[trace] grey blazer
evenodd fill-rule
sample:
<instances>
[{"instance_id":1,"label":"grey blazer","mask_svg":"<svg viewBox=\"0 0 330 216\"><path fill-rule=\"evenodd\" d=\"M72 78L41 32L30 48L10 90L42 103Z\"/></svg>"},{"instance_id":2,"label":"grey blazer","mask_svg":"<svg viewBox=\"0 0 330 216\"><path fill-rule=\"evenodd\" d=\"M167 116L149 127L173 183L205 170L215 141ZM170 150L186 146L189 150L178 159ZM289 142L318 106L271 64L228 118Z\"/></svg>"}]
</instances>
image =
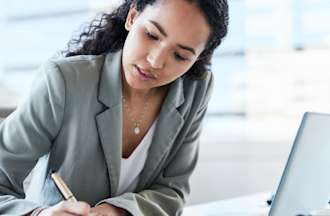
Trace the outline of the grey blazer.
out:
<instances>
[{"instance_id":1,"label":"grey blazer","mask_svg":"<svg viewBox=\"0 0 330 216\"><path fill-rule=\"evenodd\" d=\"M212 76L210 72L206 79L201 81L194 81L184 76L171 83L169 90L159 115L154 137L148 153L147 161L140 175L140 179L137 186L133 192L129 192L116 196L118 184L122 151L122 123L121 76L120 72L121 64L121 51L111 54L95 56L80 56L53 59L44 64L41 68L40 76L33 86L29 97L7 118L0 125L0 214L23 215L38 207L52 205L62 200L61 196L50 178L51 171L55 170L60 174L78 200L85 201L93 206L105 202L125 209L133 215L180 215L190 190L188 180L196 164L198 152L198 140L201 130L201 123L206 111L212 84ZM23 181L33 168L35 169L28 191L23 191Z\"/></svg>"}]
</instances>

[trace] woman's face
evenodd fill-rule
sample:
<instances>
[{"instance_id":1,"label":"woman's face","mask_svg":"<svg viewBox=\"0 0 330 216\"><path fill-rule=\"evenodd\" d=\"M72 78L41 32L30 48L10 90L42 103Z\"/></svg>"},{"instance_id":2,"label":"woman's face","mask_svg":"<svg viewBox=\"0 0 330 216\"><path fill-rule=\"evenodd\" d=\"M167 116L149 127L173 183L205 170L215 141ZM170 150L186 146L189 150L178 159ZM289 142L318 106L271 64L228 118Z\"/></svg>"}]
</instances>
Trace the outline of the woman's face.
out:
<instances>
[{"instance_id":1,"label":"woman's face","mask_svg":"<svg viewBox=\"0 0 330 216\"><path fill-rule=\"evenodd\" d=\"M188 71L188 70L198 58L199 54L203 51L211 31L207 21L198 7L183 0L159 0L154 5L148 5L140 14L135 8L131 8L128 14L125 27L129 32L123 48L122 66L126 81L130 87L141 90L145 90L165 85L173 81Z\"/></svg>"}]
</instances>

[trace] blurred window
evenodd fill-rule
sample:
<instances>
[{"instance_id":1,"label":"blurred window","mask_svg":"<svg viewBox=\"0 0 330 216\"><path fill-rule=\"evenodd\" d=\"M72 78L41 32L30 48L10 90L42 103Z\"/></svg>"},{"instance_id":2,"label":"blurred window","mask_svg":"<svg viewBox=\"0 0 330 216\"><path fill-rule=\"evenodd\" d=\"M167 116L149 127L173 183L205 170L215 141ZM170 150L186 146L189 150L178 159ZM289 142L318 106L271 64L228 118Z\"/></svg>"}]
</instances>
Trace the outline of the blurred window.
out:
<instances>
[{"instance_id":1,"label":"blurred window","mask_svg":"<svg viewBox=\"0 0 330 216\"><path fill-rule=\"evenodd\" d=\"M248 119L271 118L275 117L297 119L301 116L302 112L309 110L330 112L330 88L328 84L330 80L330 64L328 60L330 39L330 28L325 28L330 21L330 0L233 0L229 1L230 9L230 21L229 32L223 43L215 52L212 68L216 82L213 96L211 100L208 112L209 116L241 116ZM40 0L31 0L27 5L17 0L9 0L1 2L0 13L0 25L1 33L0 47L2 51L0 55L0 106L15 106L26 93L40 64L50 57L57 51L64 49L70 38L78 32L83 23L88 22L98 11L108 11L122 1L90 0L76 0L68 1L62 0L46 3Z\"/></svg>"}]
</instances>

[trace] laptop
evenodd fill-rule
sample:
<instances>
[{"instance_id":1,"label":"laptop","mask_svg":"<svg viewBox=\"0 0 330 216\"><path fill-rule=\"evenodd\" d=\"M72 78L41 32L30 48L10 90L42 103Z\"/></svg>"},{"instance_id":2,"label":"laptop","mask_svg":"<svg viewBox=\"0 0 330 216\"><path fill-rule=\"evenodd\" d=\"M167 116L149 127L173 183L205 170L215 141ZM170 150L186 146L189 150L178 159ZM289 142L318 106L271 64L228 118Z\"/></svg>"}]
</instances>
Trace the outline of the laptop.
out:
<instances>
[{"instance_id":1,"label":"laptop","mask_svg":"<svg viewBox=\"0 0 330 216\"><path fill-rule=\"evenodd\" d=\"M330 114L313 113L309 112L304 114L303 119L297 134L286 165L269 212L269 216L295 216L301 214L307 214L314 210L324 208L328 203L330 199Z\"/></svg>"}]
</instances>

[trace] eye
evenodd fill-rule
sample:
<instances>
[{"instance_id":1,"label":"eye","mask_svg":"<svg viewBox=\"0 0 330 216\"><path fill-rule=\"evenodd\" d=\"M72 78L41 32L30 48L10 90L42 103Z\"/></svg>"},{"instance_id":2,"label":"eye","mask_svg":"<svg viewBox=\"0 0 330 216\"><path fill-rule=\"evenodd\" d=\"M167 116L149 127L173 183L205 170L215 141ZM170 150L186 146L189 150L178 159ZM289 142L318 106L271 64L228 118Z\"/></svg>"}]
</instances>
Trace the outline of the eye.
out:
<instances>
[{"instance_id":1,"label":"eye","mask_svg":"<svg viewBox=\"0 0 330 216\"><path fill-rule=\"evenodd\" d=\"M177 53L174 53L174 56L176 60L181 61L185 61L188 59L183 57Z\"/></svg>"},{"instance_id":2,"label":"eye","mask_svg":"<svg viewBox=\"0 0 330 216\"><path fill-rule=\"evenodd\" d=\"M146 33L147 37L151 39L152 40L158 40L158 37L157 36L153 34L148 31L146 31Z\"/></svg>"}]
</instances>

